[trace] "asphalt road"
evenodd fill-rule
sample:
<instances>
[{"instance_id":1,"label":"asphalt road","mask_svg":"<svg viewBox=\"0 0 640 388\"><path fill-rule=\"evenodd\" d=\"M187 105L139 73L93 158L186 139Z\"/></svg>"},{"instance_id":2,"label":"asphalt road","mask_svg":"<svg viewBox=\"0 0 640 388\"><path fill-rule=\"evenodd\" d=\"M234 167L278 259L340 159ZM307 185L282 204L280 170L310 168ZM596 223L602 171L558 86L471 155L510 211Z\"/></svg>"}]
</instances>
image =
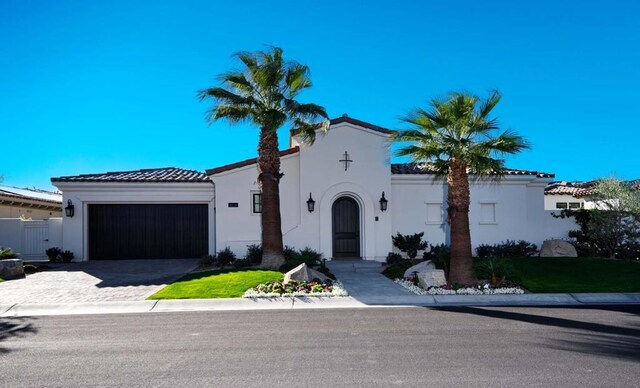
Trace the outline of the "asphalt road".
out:
<instances>
[{"instance_id":1,"label":"asphalt road","mask_svg":"<svg viewBox=\"0 0 640 388\"><path fill-rule=\"evenodd\" d=\"M606 386L611 387L640 386L640 306L630 307L574 308L410 308L170 313L47 317L23 319L0 319L0 387L39 387L141 386L182 387L217 386L223 387L390 386L466 386L481 387L520 386L565 387Z\"/></svg>"}]
</instances>

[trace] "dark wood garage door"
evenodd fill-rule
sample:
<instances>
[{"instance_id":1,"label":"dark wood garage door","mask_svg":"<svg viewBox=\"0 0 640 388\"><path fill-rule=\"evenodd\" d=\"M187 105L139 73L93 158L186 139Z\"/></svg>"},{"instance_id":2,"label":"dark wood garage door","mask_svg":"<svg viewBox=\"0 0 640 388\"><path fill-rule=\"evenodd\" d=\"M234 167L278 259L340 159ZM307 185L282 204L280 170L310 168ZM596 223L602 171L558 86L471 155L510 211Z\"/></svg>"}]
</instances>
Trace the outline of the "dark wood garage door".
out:
<instances>
[{"instance_id":1,"label":"dark wood garage door","mask_svg":"<svg viewBox=\"0 0 640 388\"><path fill-rule=\"evenodd\" d=\"M208 208L206 204L89 204L88 209L88 220L89 260L149 259L198 258L208 253Z\"/></svg>"}]
</instances>

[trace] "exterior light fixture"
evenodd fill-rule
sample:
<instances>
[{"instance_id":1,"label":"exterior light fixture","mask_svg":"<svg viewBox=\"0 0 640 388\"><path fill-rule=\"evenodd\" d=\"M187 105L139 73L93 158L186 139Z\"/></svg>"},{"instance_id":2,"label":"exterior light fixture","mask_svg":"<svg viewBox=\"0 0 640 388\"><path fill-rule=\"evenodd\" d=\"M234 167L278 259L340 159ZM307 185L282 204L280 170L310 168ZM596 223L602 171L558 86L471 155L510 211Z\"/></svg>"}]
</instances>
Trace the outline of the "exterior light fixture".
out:
<instances>
[{"instance_id":1,"label":"exterior light fixture","mask_svg":"<svg viewBox=\"0 0 640 388\"><path fill-rule=\"evenodd\" d=\"M70 218L74 216L74 208L75 208L71 200L68 200L68 204L65 208L65 213L67 217L71 217Z\"/></svg>"},{"instance_id":2,"label":"exterior light fixture","mask_svg":"<svg viewBox=\"0 0 640 388\"><path fill-rule=\"evenodd\" d=\"M385 193L383 192L382 191L382 195L379 201L380 205L380 210L383 212L387 210L388 201L385 197Z\"/></svg>"},{"instance_id":3,"label":"exterior light fixture","mask_svg":"<svg viewBox=\"0 0 640 388\"><path fill-rule=\"evenodd\" d=\"M306 201L308 210L310 213L314 212L315 206L315 202L312 197L310 192L310 194L309 199Z\"/></svg>"}]
</instances>

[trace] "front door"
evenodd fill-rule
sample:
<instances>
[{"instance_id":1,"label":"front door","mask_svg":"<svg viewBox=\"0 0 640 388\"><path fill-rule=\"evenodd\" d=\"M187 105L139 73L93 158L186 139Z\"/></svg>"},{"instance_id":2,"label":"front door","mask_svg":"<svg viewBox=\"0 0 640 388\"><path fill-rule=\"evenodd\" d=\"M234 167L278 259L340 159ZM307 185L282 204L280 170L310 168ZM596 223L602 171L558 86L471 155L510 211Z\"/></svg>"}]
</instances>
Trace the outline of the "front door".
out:
<instances>
[{"instance_id":1,"label":"front door","mask_svg":"<svg viewBox=\"0 0 640 388\"><path fill-rule=\"evenodd\" d=\"M360 258L360 220L358 203L352 198L348 197L341 197L335 201L332 207L333 246L333 258Z\"/></svg>"}]
</instances>

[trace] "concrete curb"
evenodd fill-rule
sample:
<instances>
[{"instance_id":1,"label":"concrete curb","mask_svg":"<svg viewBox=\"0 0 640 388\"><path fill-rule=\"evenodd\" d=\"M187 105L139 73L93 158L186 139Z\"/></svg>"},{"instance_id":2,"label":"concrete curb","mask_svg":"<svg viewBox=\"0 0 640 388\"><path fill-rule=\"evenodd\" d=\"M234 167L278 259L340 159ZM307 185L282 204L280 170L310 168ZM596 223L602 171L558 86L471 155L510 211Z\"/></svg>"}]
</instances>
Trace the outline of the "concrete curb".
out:
<instances>
[{"instance_id":1,"label":"concrete curb","mask_svg":"<svg viewBox=\"0 0 640 388\"><path fill-rule=\"evenodd\" d=\"M95 314L145 313L151 311L157 301L114 301L112 302L93 302L77 303L55 304L16 304L1 314L0 317L13 317L34 316L57 315L72 315Z\"/></svg>"},{"instance_id":2,"label":"concrete curb","mask_svg":"<svg viewBox=\"0 0 640 388\"><path fill-rule=\"evenodd\" d=\"M248 299L244 298L212 299L158 300L87 303L47 304L30 304L0 305L0 317L14 317L60 315L140 313L156 312L223 311L332 309L349 308L391 308L404 307L481 306L485 307L494 306L498 307L515 306L578 306L601 305L640 304L640 293L584 293L582 294L531 294L509 295L411 295L400 297L353 297L326 297L266 298Z\"/></svg>"}]
</instances>

